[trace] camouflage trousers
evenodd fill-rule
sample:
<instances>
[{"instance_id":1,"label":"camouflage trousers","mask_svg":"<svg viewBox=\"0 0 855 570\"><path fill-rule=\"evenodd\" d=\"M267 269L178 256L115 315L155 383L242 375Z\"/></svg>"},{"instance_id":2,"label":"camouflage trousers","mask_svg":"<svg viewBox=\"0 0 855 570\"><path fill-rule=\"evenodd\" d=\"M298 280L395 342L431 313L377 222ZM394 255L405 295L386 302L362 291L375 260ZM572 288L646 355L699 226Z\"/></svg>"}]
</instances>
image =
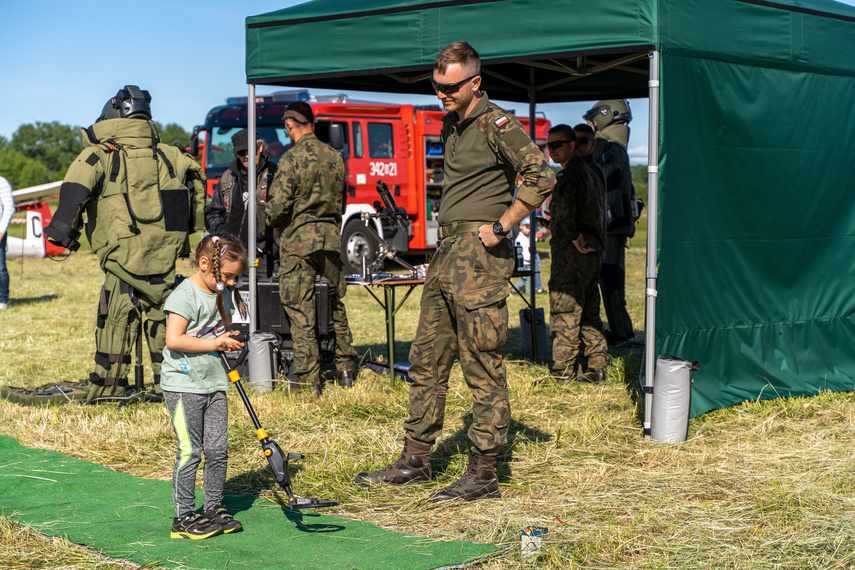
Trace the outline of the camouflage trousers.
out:
<instances>
[{"instance_id":1,"label":"camouflage trousers","mask_svg":"<svg viewBox=\"0 0 855 570\"><path fill-rule=\"evenodd\" d=\"M95 336L96 343L95 370L90 376L91 388L89 398L105 395L124 395L124 387L128 385L129 373L133 370L132 353L139 342L141 347L140 335L144 336L149 352L153 376L153 386L156 392L160 392L160 381L162 353L165 346L166 316L162 309L167 297L174 287L175 277L174 270L166 274L157 276L137 276L129 274L114 262L106 261L105 266L106 272L98 303Z\"/></svg>"},{"instance_id":2,"label":"camouflage trousers","mask_svg":"<svg viewBox=\"0 0 855 570\"><path fill-rule=\"evenodd\" d=\"M608 349L600 316L600 296L597 288L601 262L595 254L582 254L575 250L570 252L553 253L553 267L557 268L560 264L561 270L555 270L549 281L550 317L550 332L553 342L553 371L575 373L577 360L580 354L580 345L584 342L584 355L587 360L588 369L600 369L605 367Z\"/></svg>"},{"instance_id":3,"label":"camouflage trousers","mask_svg":"<svg viewBox=\"0 0 855 570\"><path fill-rule=\"evenodd\" d=\"M335 287L336 296L332 297L332 316L336 338L335 353L335 366L340 371L352 371L356 354L343 300L346 293L346 283L339 252L317 251L305 256L288 256L281 260L279 275L279 294L284 309L289 319L294 346L294 372L302 383L320 384L320 358L316 332L315 275L320 275L330 280Z\"/></svg>"},{"instance_id":4,"label":"camouflage trousers","mask_svg":"<svg viewBox=\"0 0 855 570\"><path fill-rule=\"evenodd\" d=\"M428 269L422 296L418 328L409 355L409 374L411 378L409 416L403 425L408 438L431 446L442 433L450 369L458 356L464 376L473 397L473 419L467 435L475 448L482 455L497 455L501 446L506 443L511 414L502 350L508 335L508 312L506 301L509 291L508 281L515 264L514 247L510 239L504 239L494 248L486 249L475 232L448 236L441 241Z\"/></svg>"},{"instance_id":5,"label":"camouflage trousers","mask_svg":"<svg viewBox=\"0 0 855 570\"><path fill-rule=\"evenodd\" d=\"M626 236L606 236L606 246L605 259L603 260L600 278L600 286L602 293L603 303L611 335L618 339L632 338L634 334L631 320L626 308L625 279L625 268Z\"/></svg>"}]
</instances>

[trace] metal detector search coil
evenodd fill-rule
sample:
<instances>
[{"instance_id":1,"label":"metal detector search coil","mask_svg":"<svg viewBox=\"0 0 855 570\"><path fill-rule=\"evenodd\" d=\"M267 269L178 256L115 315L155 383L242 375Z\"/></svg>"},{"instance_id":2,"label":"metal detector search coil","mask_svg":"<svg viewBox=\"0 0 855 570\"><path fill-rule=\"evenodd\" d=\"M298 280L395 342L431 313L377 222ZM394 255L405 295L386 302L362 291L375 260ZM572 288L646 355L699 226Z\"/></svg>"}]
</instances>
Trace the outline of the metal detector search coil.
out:
<instances>
[{"instance_id":1,"label":"metal detector search coil","mask_svg":"<svg viewBox=\"0 0 855 570\"><path fill-rule=\"evenodd\" d=\"M241 383L241 378L237 369L243 362L248 354L247 335L241 334L234 338L246 344L241 350L233 366L231 366L225 352L221 351L220 356L230 381L235 385L255 427L257 436L261 444L263 453L267 459L276 481L284 490L288 499L288 507L295 509L306 509L321 508L337 506L340 502L333 500L326 500L295 497L291 489L291 483L288 471L288 460L296 460L305 458L300 454L283 452L276 442L269 437L266 431L261 425Z\"/></svg>"}]
</instances>

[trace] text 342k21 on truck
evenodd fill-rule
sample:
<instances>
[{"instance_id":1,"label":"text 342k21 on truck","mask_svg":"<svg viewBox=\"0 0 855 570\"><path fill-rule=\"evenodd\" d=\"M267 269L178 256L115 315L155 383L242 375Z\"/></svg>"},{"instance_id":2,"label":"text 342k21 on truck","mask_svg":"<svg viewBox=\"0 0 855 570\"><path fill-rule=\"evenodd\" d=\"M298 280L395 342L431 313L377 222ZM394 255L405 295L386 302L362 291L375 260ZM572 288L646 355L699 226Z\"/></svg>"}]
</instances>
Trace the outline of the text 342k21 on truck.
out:
<instances>
[{"instance_id":1,"label":"text 342k21 on truck","mask_svg":"<svg viewBox=\"0 0 855 570\"><path fill-rule=\"evenodd\" d=\"M366 228L361 216L363 212L376 213L372 204L377 200L376 183L381 179L392 191L398 205L406 210L410 221L409 229L405 232L372 217L375 229L394 252L410 255L425 254L435 250L437 242L437 220L442 192L443 152L440 137L444 112L437 106L425 107L402 104L348 102L346 95L323 97L316 102L307 91L287 91L256 97L257 137L266 141L270 149L270 159L276 163L291 143L281 120L285 106L293 100L305 100L311 104L316 118L315 133L321 141L331 144L331 131L341 132L341 142L333 141L346 164L348 200L342 223L342 256L346 269L355 273L361 270L363 256L372 262L380 249L377 240ZM210 109L204 125L194 128L191 149L200 158L208 180L208 194L212 194L215 185L234 158L230 137L247 126L247 97L236 97L227 99L227 104ZM536 118L535 140L540 147L544 146L550 124L546 118ZM520 117L522 124L528 130L528 118Z\"/></svg>"}]
</instances>

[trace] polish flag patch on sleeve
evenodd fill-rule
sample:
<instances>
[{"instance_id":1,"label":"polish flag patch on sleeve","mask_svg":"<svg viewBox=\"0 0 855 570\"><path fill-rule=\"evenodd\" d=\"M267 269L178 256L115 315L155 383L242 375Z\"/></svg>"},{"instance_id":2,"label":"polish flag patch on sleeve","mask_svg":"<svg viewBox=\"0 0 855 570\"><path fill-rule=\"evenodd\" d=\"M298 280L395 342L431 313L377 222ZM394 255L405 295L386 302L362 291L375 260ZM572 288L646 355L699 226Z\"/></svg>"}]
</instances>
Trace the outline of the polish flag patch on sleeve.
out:
<instances>
[{"instance_id":1,"label":"polish flag patch on sleeve","mask_svg":"<svg viewBox=\"0 0 855 570\"><path fill-rule=\"evenodd\" d=\"M494 122L497 127L500 127L509 122L509 120L506 116L502 116Z\"/></svg>"}]
</instances>

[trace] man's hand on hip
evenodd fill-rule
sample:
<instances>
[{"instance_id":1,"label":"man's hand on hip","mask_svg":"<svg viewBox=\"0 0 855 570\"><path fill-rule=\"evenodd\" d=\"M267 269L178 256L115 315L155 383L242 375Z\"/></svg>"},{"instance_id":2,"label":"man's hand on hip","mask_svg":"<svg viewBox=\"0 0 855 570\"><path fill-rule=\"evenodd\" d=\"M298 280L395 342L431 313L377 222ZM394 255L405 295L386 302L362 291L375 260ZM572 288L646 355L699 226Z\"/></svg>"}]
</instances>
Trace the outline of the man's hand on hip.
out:
<instances>
[{"instance_id":1,"label":"man's hand on hip","mask_svg":"<svg viewBox=\"0 0 855 570\"><path fill-rule=\"evenodd\" d=\"M479 227L479 237L485 247L490 248L494 247L500 243L501 239L493 232L493 228L491 224L486 224Z\"/></svg>"}]
</instances>

